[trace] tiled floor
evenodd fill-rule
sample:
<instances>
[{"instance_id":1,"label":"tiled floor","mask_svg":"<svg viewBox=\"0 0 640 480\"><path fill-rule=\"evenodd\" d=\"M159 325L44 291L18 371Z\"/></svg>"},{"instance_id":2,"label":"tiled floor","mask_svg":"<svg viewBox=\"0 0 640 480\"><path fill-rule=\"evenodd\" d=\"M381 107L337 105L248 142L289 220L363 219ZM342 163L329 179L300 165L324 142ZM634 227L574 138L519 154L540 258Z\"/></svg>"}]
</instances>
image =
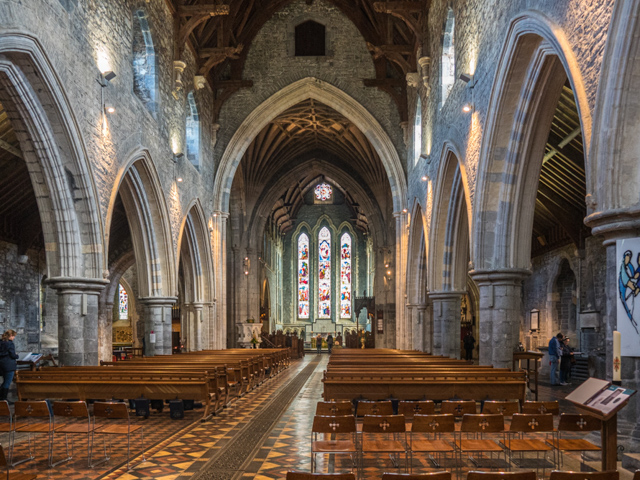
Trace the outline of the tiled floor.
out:
<instances>
[{"instance_id":1,"label":"tiled floor","mask_svg":"<svg viewBox=\"0 0 640 480\"><path fill-rule=\"evenodd\" d=\"M322 387L321 378L329 356L308 355L302 360L292 362L291 367L243 397L234 408L227 409L210 421L200 422L201 411L186 412L185 420L170 420L166 408L163 413L153 413L148 420L134 419L145 426L145 462L139 454L140 442L135 438L132 447L132 470L126 471L126 443L122 440L115 442L111 460L93 469L87 467L86 440L77 437L74 460L49 469L46 464L44 443L41 439L36 460L22 464L15 469L21 472L37 473L39 478L59 480L101 479L142 480L152 479L171 480L205 480L223 478L250 480L283 479L288 470L310 471L310 434L316 403L321 399ZM255 420L269 415L274 412L266 435L260 436L258 443L242 452L242 458L226 471L220 471L220 458L224 458L227 451L220 451L231 446L248 431L259 430ZM331 472L351 471L350 458L342 456L318 456L318 471ZM383 471L396 471L386 456L366 457L365 478L378 479ZM540 400L562 399L574 387L552 387L542 385L540 389ZM297 380L300 385L291 402L276 409L279 392L296 385ZM414 472L436 471L425 457L413 459ZM17 446L15 456L22 458L27 454L27 443L23 440ZM565 468L579 468L577 458L565 455ZM570 411L571 407L562 402L561 411ZM55 458L61 458L62 448L61 442ZM96 451L94 457L98 457L102 452ZM303 382L309 372L309 379Z\"/></svg>"}]
</instances>

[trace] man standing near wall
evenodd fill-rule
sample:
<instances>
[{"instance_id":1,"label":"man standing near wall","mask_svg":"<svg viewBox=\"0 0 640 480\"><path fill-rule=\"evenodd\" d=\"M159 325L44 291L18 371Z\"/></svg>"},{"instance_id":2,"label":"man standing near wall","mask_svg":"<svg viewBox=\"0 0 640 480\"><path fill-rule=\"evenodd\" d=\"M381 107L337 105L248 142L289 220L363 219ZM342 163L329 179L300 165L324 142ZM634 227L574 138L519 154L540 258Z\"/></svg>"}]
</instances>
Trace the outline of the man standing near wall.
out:
<instances>
[{"instance_id":1,"label":"man standing near wall","mask_svg":"<svg viewBox=\"0 0 640 480\"><path fill-rule=\"evenodd\" d=\"M558 385L556 377L556 373L558 368L559 360L562 355L562 351L561 342L564 337L562 333L558 333L556 336L551 338L548 348L550 361L550 382L552 386Z\"/></svg>"}]
</instances>

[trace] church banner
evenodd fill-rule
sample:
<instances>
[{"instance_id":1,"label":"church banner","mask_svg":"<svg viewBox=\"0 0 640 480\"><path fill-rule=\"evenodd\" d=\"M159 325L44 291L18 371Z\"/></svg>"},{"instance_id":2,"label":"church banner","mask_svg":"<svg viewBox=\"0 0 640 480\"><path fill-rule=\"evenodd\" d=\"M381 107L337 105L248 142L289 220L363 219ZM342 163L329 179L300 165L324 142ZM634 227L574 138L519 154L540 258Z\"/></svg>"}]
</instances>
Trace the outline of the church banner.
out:
<instances>
[{"instance_id":1,"label":"church banner","mask_svg":"<svg viewBox=\"0 0 640 480\"><path fill-rule=\"evenodd\" d=\"M616 252L618 264L617 275L617 329L621 334L621 356L640 356L640 238L618 240L616 246Z\"/></svg>"}]
</instances>

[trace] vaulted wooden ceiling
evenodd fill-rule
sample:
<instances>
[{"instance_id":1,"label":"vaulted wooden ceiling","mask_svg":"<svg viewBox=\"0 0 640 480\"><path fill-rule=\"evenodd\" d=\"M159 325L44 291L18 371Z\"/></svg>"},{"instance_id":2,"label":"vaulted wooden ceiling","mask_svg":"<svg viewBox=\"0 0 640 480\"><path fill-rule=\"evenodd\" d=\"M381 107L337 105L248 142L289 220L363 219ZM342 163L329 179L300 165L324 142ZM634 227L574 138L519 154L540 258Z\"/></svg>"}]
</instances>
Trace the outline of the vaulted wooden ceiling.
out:
<instances>
[{"instance_id":1,"label":"vaulted wooden ceiling","mask_svg":"<svg viewBox=\"0 0 640 480\"><path fill-rule=\"evenodd\" d=\"M376 151L362 132L348 119L335 110L313 99L308 99L290 108L278 116L261 131L248 147L242 160L240 172L243 176L243 184L248 192L259 192L295 167L300 159L314 156L333 165L371 191L380 194L388 185L388 178L384 167ZM292 225L292 221L302 203L302 195L320 180L315 173L299 179L291 186L274 207L272 213L283 234ZM367 227L366 217L351 193L343 190L347 203L352 209L356 226L366 231Z\"/></svg>"},{"instance_id":2,"label":"vaulted wooden ceiling","mask_svg":"<svg viewBox=\"0 0 640 480\"><path fill-rule=\"evenodd\" d=\"M574 243L578 248L583 248L584 238L590 235L590 231L583 223L586 212L585 198L586 192L586 182L584 162L584 146L580 122L574 95L568 81L564 86L555 112L546 146L539 180L534 217L532 249L532 257L563 245Z\"/></svg>"},{"instance_id":3,"label":"vaulted wooden ceiling","mask_svg":"<svg viewBox=\"0 0 640 480\"><path fill-rule=\"evenodd\" d=\"M44 243L40 218L36 198L28 171L13 126L6 113L4 107L0 103L0 239L18 245L18 253L23 256L29 248L44 249Z\"/></svg>"},{"instance_id":4,"label":"vaulted wooden ceiling","mask_svg":"<svg viewBox=\"0 0 640 480\"><path fill-rule=\"evenodd\" d=\"M174 13L176 35L174 47L174 58L179 61L185 48L191 48L195 53L199 67L199 74L205 76L211 84L214 94L216 116L225 100L240 88L251 86L251 80L243 80L243 71L248 51L253 40L264 24L278 11L293 0L167 0ZM365 85L379 88L389 93L396 101L402 121L407 119L405 75L416 70L416 54L425 23L428 0L390 1L358 0L327 0L345 14L359 30L367 44L372 55L376 71L376 79L365 79ZM314 0L306 0L310 5Z\"/></svg>"}]
</instances>

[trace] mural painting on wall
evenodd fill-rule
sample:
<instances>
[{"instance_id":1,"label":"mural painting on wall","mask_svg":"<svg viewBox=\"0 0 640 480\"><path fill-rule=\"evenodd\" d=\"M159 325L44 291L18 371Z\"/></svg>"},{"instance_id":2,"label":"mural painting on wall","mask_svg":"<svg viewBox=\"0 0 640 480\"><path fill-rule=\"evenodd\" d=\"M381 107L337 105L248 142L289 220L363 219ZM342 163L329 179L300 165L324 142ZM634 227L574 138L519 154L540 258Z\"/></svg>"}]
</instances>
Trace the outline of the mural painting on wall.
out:
<instances>
[{"instance_id":1,"label":"mural painting on wall","mask_svg":"<svg viewBox=\"0 0 640 480\"><path fill-rule=\"evenodd\" d=\"M618 281L617 330L621 332L622 341L621 350L621 356L640 356L640 238L617 240L616 256L619 262Z\"/></svg>"},{"instance_id":2,"label":"mural painting on wall","mask_svg":"<svg viewBox=\"0 0 640 480\"><path fill-rule=\"evenodd\" d=\"M309 318L309 239L307 235L303 233L298 240L298 314L299 318Z\"/></svg>"},{"instance_id":3,"label":"mural painting on wall","mask_svg":"<svg viewBox=\"0 0 640 480\"><path fill-rule=\"evenodd\" d=\"M318 236L319 244L318 276L319 286L319 305L318 314L320 318L330 318L331 314L331 233L327 227L323 227L320 231Z\"/></svg>"}]
</instances>

